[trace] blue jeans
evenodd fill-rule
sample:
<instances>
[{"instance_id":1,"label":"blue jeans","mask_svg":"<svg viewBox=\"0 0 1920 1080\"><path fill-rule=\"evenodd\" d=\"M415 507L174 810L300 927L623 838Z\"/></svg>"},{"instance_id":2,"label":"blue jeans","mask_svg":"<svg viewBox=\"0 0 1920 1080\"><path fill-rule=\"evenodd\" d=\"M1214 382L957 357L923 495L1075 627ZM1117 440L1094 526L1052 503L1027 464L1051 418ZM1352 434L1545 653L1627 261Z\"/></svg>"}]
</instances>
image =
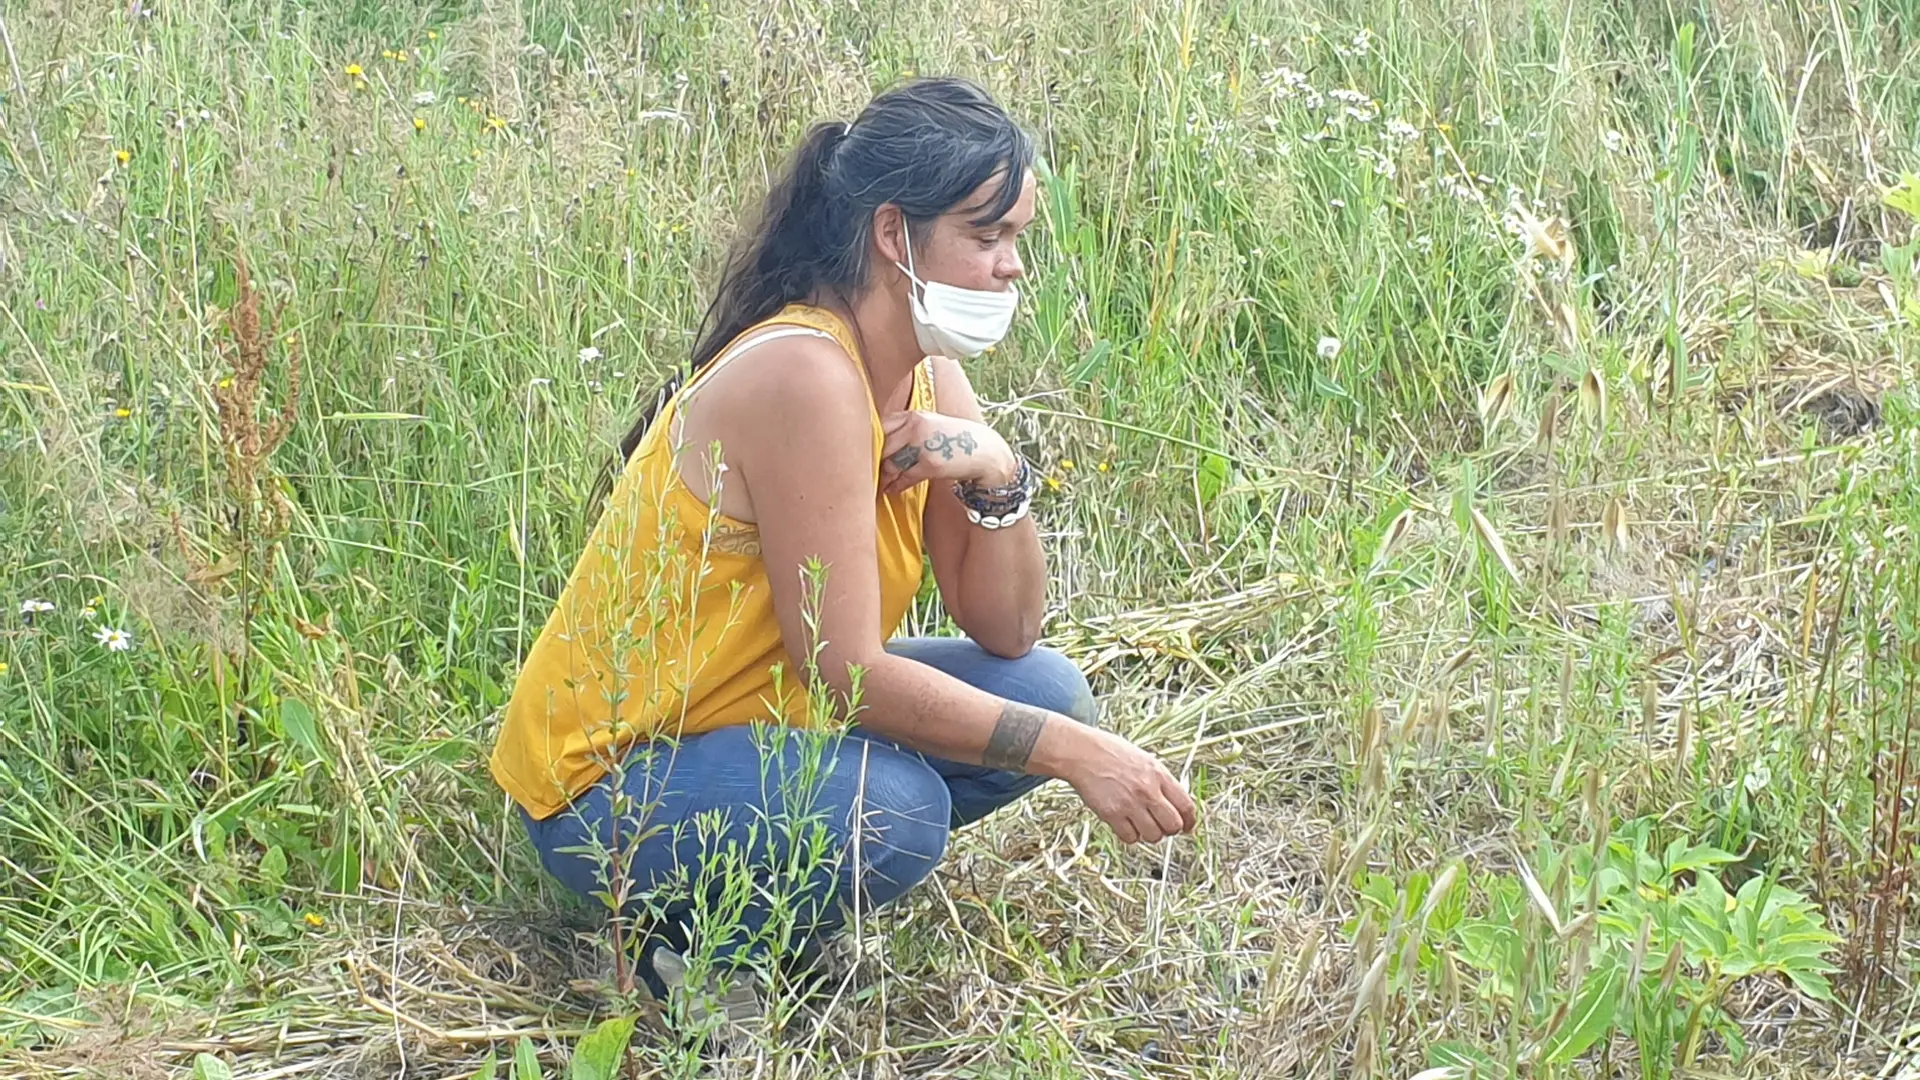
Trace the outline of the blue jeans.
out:
<instances>
[{"instance_id":1,"label":"blue jeans","mask_svg":"<svg viewBox=\"0 0 1920 1080\"><path fill-rule=\"evenodd\" d=\"M521 814L545 869L572 891L608 904L616 851L624 865L629 917L696 927L717 961L743 962L844 925L851 907L866 911L897 899L929 875L945 851L950 832L985 816L1037 787L1046 779L919 754L858 725L837 734L759 723L637 744L617 771L577 797L567 809L543 821ZM926 664L994 695L1096 723L1096 709L1087 681L1072 660L1040 647L1019 659L998 658L965 638L918 638L890 641L886 651Z\"/></svg>"}]
</instances>

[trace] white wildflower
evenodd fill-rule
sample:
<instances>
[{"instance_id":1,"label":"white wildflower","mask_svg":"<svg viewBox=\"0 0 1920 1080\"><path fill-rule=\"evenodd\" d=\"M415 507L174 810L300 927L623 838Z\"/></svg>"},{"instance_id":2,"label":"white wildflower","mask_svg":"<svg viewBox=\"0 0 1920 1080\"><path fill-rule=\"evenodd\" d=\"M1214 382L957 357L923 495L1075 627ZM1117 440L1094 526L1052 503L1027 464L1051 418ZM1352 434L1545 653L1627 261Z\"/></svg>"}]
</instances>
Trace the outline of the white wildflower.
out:
<instances>
[{"instance_id":1,"label":"white wildflower","mask_svg":"<svg viewBox=\"0 0 1920 1080\"><path fill-rule=\"evenodd\" d=\"M41 599L28 599L21 603L19 611L21 615L30 617L55 610L55 603Z\"/></svg>"},{"instance_id":2,"label":"white wildflower","mask_svg":"<svg viewBox=\"0 0 1920 1080\"><path fill-rule=\"evenodd\" d=\"M1603 134L1603 141L1607 149L1612 152L1620 152L1624 147L1625 137L1619 130L1610 129Z\"/></svg>"},{"instance_id":3,"label":"white wildflower","mask_svg":"<svg viewBox=\"0 0 1920 1080\"><path fill-rule=\"evenodd\" d=\"M1373 163L1373 170L1378 174L1389 179L1397 177L1397 165L1393 159L1384 154L1362 146L1356 150L1357 155Z\"/></svg>"},{"instance_id":4,"label":"white wildflower","mask_svg":"<svg viewBox=\"0 0 1920 1080\"><path fill-rule=\"evenodd\" d=\"M1383 138L1389 138L1406 143L1416 142L1422 137L1419 130L1402 119L1396 117L1391 119L1387 123Z\"/></svg>"},{"instance_id":5,"label":"white wildflower","mask_svg":"<svg viewBox=\"0 0 1920 1080\"><path fill-rule=\"evenodd\" d=\"M1324 336L1318 340L1317 354L1320 359L1327 361L1333 361L1340 354L1343 344L1340 338L1333 336Z\"/></svg>"},{"instance_id":6,"label":"white wildflower","mask_svg":"<svg viewBox=\"0 0 1920 1080\"><path fill-rule=\"evenodd\" d=\"M1345 200L1337 197L1328 199L1328 204L1331 208L1338 209L1343 209L1347 206Z\"/></svg>"},{"instance_id":7,"label":"white wildflower","mask_svg":"<svg viewBox=\"0 0 1920 1080\"><path fill-rule=\"evenodd\" d=\"M101 645L114 652L122 652L130 650L133 644L132 636L124 630L102 626L95 632L95 640Z\"/></svg>"},{"instance_id":8,"label":"white wildflower","mask_svg":"<svg viewBox=\"0 0 1920 1080\"><path fill-rule=\"evenodd\" d=\"M435 92L429 89L416 92L412 98L412 102L417 106L426 106L434 104L437 99Z\"/></svg>"},{"instance_id":9,"label":"white wildflower","mask_svg":"<svg viewBox=\"0 0 1920 1080\"><path fill-rule=\"evenodd\" d=\"M596 361L601 358L602 354L600 350L594 346L590 345L579 349L578 356L580 363L585 364Z\"/></svg>"}]
</instances>

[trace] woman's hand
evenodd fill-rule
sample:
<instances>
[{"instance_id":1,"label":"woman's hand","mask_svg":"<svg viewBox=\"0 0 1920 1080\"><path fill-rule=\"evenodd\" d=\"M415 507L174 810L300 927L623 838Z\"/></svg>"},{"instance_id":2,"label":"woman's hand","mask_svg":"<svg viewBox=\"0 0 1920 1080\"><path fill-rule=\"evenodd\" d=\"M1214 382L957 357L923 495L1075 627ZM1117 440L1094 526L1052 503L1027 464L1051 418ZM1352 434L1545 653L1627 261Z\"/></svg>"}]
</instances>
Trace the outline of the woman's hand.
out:
<instances>
[{"instance_id":1,"label":"woman's hand","mask_svg":"<svg viewBox=\"0 0 1920 1080\"><path fill-rule=\"evenodd\" d=\"M1090 744L1063 774L1090 810L1110 826L1119 840L1126 843L1155 843L1167 837L1190 832L1197 823L1197 811L1191 796L1158 758L1117 735L1093 728L1077 729L1076 734L1084 733Z\"/></svg>"},{"instance_id":2,"label":"woman's hand","mask_svg":"<svg viewBox=\"0 0 1920 1080\"><path fill-rule=\"evenodd\" d=\"M1012 483L1018 474L1018 459L1003 438L989 426L971 420L925 411L909 411L890 414L882 419L886 437L881 456L881 492L891 496L924 480L972 481L989 487Z\"/></svg>"}]
</instances>

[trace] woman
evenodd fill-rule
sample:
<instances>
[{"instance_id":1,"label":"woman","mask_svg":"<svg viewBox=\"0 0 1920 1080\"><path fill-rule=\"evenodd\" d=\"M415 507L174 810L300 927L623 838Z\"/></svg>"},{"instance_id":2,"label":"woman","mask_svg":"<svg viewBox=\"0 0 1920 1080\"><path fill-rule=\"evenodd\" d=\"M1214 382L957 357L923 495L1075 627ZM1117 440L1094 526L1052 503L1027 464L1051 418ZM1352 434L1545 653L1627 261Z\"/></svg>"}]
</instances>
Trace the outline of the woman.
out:
<instances>
[{"instance_id":1,"label":"woman","mask_svg":"<svg viewBox=\"0 0 1920 1080\"><path fill-rule=\"evenodd\" d=\"M520 808L546 868L575 891L650 917L657 930L638 968L662 998L682 975L691 928L723 972L837 929L853 914L895 899L929 874L945 850L949 834L1058 776L1125 842L1152 842L1194 828L1194 803L1158 759L1096 726L1088 684L1070 660L1036 645L1047 574L1028 503L1035 487L1030 467L986 423L958 358L982 353L1007 331L1023 270L1016 239L1035 214L1031 142L990 98L967 82L929 78L876 97L855 121L814 126L766 200L760 225L731 256L692 357L692 376L625 437L622 468L592 537L519 678L490 765ZM919 588L924 552L962 638L889 641Z\"/></svg>"}]
</instances>

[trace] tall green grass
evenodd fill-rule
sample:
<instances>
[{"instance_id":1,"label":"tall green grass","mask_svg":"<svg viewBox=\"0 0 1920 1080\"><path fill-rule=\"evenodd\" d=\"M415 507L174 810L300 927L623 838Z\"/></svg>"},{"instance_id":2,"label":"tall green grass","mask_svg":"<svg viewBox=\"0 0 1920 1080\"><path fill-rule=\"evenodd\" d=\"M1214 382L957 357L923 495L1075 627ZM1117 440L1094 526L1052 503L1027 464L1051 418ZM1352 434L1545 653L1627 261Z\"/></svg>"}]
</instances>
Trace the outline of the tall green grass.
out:
<instances>
[{"instance_id":1,"label":"tall green grass","mask_svg":"<svg viewBox=\"0 0 1920 1080\"><path fill-rule=\"evenodd\" d=\"M1912 699L1914 223L1880 193L1920 165L1920 8L1910 3L1147 3L1108 5L430 3L180 1L156 6L14 6L0 13L14 49L0 104L0 612L0 1047L39 1063L126 1000L212 1027L236 999L269 1018L357 937L405 928L385 897L524 913L559 909L482 768L496 707L583 543L587 489L641 395L686 354L711 272L736 221L803 127L910 73L961 72L985 82L1039 136L1047 174L1024 319L976 375L1000 422L1045 469L1056 641L1098 667L1113 719L1179 761L1208 798L1210 829L1180 856L1121 851L1092 833L1099 874L1161 906L1078 914L1053 842L1082 828L1070 798L1047 800L963 857L1048 845L986 891L999 954L954 944L959 907L920 900L889 953L924 988L943 965L1065 988L1111 983L1111 999L1039 992L1018 1015L970 1019L895 1063L967 1058L1073 1076L1120 1045L1143 1072L1409 1074L1448 1038L1508 1069L1573 1070L1687 1051L1615 1026L1565 1061L1556 1004L1593 998L1586 975L1633 943L1554 937L1530 914L1531 988L1515 993L1393 899L1457 861L1466 922L1512 907L1517 867L1634 823L1737 855L1726 881L1774 880L1810 896L1847 940L1837 991L1778 1043L1702 1037L1693 1051L1755 1073L1821 1069L1846 1031L1892 1031L1912 953L1902 881L1913 865ZM253 485L235 488L218 413L243 260L278 326L255 421L287 404L294 351L303 364L294 425ZM1586 909L1573 871L1540 885L1565 926ZM1788 999L1787 983L1758 975L1737 990L1757 1011ZM1075 952L1029 944L1057 900ZM1296 989L1227 990L1269 962ZM904 987L855 1010L923 1014ZM124 653L95 641L104 626L133 635ZM912 628L946 625L929 595Z\"/></svg>"}]
</instances>

